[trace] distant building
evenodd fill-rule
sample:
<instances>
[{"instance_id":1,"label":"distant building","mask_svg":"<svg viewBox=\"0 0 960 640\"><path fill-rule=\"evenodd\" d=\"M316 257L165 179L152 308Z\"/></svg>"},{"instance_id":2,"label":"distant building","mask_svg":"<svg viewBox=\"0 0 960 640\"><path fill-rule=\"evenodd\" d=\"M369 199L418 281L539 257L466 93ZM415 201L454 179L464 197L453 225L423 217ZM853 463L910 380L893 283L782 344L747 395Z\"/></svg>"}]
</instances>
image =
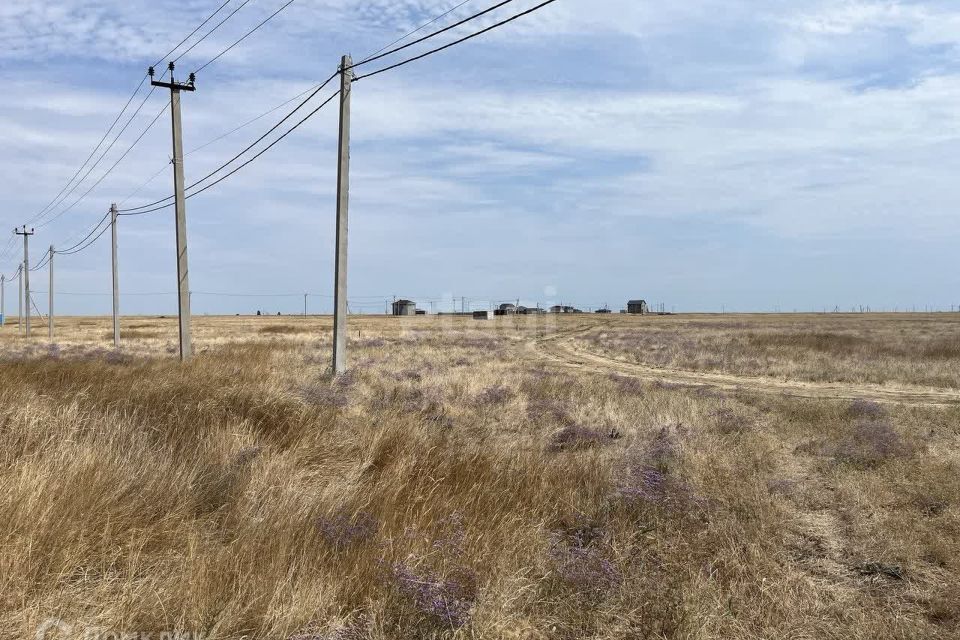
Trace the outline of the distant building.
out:
<instances>
[{"instance_id":1,"label":"distant building","mask_svg":"<svg viewBox=\"0 0 960 640\"><path fill-rule=\"evenodd\" d=\"M497 312L498 315L511 315L517 313L517 307L513 304L509 303L500 304Z\"/></svg>"},{"instance_id":2,"label":"distant building","mask_svg":"<svg viewBox=\"0 0 960 640\"><path fill-rule=\"evenodd\" d=\"M571 306L561 305L555 305L550 308L550 313L582 313L581 310Z\"/></svg>"},{"instance_id":3,"label":"distant building","mask_svg":"<svg viewBox=\"0 0 960 640\"><path fill-rule=\"evenodd\" d=\"M397 316L412 316L416 315L416 306L415 302L404 299L393 302L392 307L392 315Z\"/></svg>"},{"instance_id":4,"label":"distant building","mask_svg":"<svg viewBox=\"0 0 960 640\"><path fill-rule=\"evenodd\" d=\"M415 314L419 316L420 315L427 315L427 313L425 310L417 309L416 308Z\"/></svg>"},{"instance_id":5,"label":"distant building","mask_svg":"<svg viewBox=\"0 0 960 640\"><path fill-rule=\"evenodd\" d=\"M596 310L596 312L594 313L601 314L610 314L613 312L608 308L603 308Z\"/></svg>"},{"instance_id":6,"label":"distant building","mask_svg":"<svg viewBox=\"0 0 960 640\"><path fill-rule=\"evenodd\" d=\"M631 314L638 314L642 315L648 313L648 306L646 300L632 300L628 302L627 308L627 312Z\"/></svg>"},{"instance_id":7,"label":"distant building","mask_svg":"<svg viewBox=\"0 0 960 640\"><path fill-rule=\"evenodd\" d=\"M473 311L472 314L473 319L480 320L488 320L492 318L494 314L493 312L484 310L485 311Z\"/></svg>"},{"instance_id":8,"label":"distant building","mask_svg":"<svg viewBox=\"0 0 960 640\"><path fill-rule=\"evenodd\" d=\"M517 314L528 315L536 315L545 314L547 311L538 307L534 307L518 306L516 312Z\"/></svg>"}]
</instances>

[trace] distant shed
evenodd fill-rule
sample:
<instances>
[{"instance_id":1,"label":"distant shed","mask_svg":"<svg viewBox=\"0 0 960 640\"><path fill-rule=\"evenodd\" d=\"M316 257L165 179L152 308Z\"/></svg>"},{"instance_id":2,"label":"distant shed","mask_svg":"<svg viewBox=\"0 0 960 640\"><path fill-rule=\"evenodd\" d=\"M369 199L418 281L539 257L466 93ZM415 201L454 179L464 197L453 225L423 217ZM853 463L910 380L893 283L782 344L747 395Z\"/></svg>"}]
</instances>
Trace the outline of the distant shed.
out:
<instances>
[{"instance_id":1,"label":"distant shed","mask_svg":"<svg viewBox=\"0 0 960 640\"><path fill-rule=\"evenodd\" d=\"M648 306L646 300L632 300L628 302L627 308L627 312L631 314L638 314L642 315L648 313Z\"/></svg>"},{"instance_id":2,"label":"distant shed","mask_svg":"<svg viewBox=\"0 0 960 640\"><path fill-rule=\"evenodd\" d=\"M392 315L397 316L412 316L416 315L416 306L415 302L404 299L393 302L392 307Z\"/></svg>"}]
</instances>

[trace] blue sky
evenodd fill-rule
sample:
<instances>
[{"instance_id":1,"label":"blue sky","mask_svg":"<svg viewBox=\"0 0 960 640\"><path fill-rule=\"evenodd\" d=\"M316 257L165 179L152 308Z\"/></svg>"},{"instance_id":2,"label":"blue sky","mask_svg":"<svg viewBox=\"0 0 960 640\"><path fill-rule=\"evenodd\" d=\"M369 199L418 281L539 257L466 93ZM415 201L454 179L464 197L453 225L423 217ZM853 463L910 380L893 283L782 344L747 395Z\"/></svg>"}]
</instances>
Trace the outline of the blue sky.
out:
<instances>
[{"instance_id":1,"label":"blue sky","mask_svg":"<svg viewBox=\"0 0 960 640\"><path fill-rule=\"evenodd\" d=\"M354 310L377 311L393 294L449 307L450 296L465 296L479 306L500 300L620 307L636 296L680 310L809 310L860 305L892 309L960 304L957 207L960 190L960 7L950 2L688 0L682 3L560 0L534 14L448 51L354 85L349 292ZM93 148L150 63L174 45L219 4L219 0L5 0L0 7L0 69L8 96L0 105L0 175L5 183L0 212L7 229L23 223L50 201ZM330 311L337 128L335 109L329 107L247 169L187 203L192 288L195 313L298 312L309 290L311 312ZM283 14L200 74L197 93L183 96L185 147L190 150L294 96L331 73L343 52L361 58L456 3L433 0L297 0ZM172 212L122 219L119 234L124 313L175 313L174 295L132 295L173 292L176 284ZM170 159L169 119L165 114L135 150L82 203L32 236L33 261L51 244L67 247L100 219L112 201L121 201ZM60 313L108 313L109 297L66 294L109 292L109 242L105 238L82 254L56 257ZM253 0L179 63L182 75L204 62L280 6L282 0ZM186 158L187 180L199 178L263 133L278 116L271 116ZM87 183L92 183L161 108L168 96L158 91ZM172 176L168 170L125 203L133 206L170 194ZM485 24L537 3L517 0L481 23ZM205 293L296 293L287 297L216 297ZM491 4L472 0L438 25ZM0 269L12 274L20 252L7 250ZM34 289L47 290L47 273L33 273ZM7 313L15 312L13 289L8 286Z\"/></svg>"}]
</instances>

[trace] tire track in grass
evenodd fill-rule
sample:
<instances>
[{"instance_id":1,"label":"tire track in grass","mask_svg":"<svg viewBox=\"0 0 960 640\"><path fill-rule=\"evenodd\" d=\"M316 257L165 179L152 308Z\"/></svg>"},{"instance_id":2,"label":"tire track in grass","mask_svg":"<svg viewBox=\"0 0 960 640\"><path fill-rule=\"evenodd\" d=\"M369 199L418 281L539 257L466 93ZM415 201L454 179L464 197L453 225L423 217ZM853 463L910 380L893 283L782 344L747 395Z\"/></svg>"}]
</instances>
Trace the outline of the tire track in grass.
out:
<instances>
[{"instance_id":1,"label":"tire track in grass","mask_svg":"<svg viewBox=\"0 0 960 640\"><path fill-rule=\"evenodd\" d=\"M666 368L634 363L594 353L577 343L577 339L597 328L594 324L561 331L535 339L531 345L539 357L556 366L600 374L616 374L643 380L682 386L706 387L724 391L769 394L800 398L828 400L846 400L865 399L883 403L926 406L950 406L960 404L960 389L938 389L909 385L890 386L859 383L801 381Z\"/></svg>"}]
</instances>

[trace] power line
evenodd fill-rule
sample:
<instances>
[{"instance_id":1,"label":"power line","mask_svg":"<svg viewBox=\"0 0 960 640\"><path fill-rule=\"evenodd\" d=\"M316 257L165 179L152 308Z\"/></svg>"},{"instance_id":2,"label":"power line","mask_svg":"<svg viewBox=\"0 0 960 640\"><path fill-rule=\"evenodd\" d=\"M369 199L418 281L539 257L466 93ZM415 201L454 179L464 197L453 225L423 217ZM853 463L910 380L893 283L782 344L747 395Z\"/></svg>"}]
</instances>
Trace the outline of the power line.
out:
<instances>
[{"instance_id":1,"label":"power line","mask_svg":"<svg viewBox=\"0 0 960 640\"><path fill-rule=\"evenodd\" d=\"M43 257L40 262L29 269L32 272L37 271L43 268L49 262L50 256L49 252L45 252ZM34 294L39 292L33 291Z\"/></svg>"},{"instance_id":2,"label":"power line","mask_svg":"<svg viewBox=\"0 0 960 640\"><path fill-rule=\"evenodd\" d=\"M262 141L289 119L332 81L339 74L335 72L296 107L256 140L219 167L202 178L194 182L185 189L189 190L208 179L234 162L251 149ZM326 101L317 109L311 113L309 117L325 105L332 97Z\"/></svg>"},{"instance_id":3,"label":"power line","mask_svg":"<svg viewBox=\"0 0 960 640\"><path fill-rule=\"evenodd\" d=\"M55 253L63 253L65 254L73 249L78 247L88 240L99 228L102 223L110 216L109 210L104 216L85 237L78 242L73 245L62 251L55 251Z\"/></svg>"},{"instance_id":4,"label":"power line","mask_svg":"<svg viewBox=\"0 0 960 640\"><path fill-rule=\"evenodd\" d=\"M239 44L253 33L258 30L268 22L292 4L296 0L288 0L286 3L235 42L222 51L213 58L196 69L193 73L197 74Z\"/></svg>"},{"instance_id":5,"label":"power line","mask_svg":"<svg viewBox=\"0 0 960 640\"><path fill-rule=\"evenodd\" d=\"M116 117L97 144L85 160L53 199L27 222L29 224L40 218L50 209L56 206L58 202L66 199L70 194L64 195L65 192L102 146L123 116L136 96L140 91L149 76L145 74ZM152 66L157 66L167 57L173 53L222 10L222 9L233 0L226 0L185 38ZM74 189L79 185L74 185Z\"/></svg>"},{"instance_id":6,"label":"power line","mask_svg":"<svg viewBox=\"0 0 960 640\"><path fill-rule=\"evenodd\" d=\"M16 236L11 235L8 239L7 243L4 247L2 251L0 251L0 260L5 260L9 256L13 249L16 243Z\"/></svg>"},{"instance_id":7,"label":"power line","mask_svg":"<svg viewBox=\"0 0 960 640\"><path fill-rule=\"evenodd\" d=\"M367 58L353 65L349 68L355 68L368 63L391 55L449 31L498 9L514 1L515 0L503 0L497 4L463 19L455 23L401 46Z\"/></svg>"},{"instance_id":8,"label":"power line","mask_svg":"<svg viewBox=\"0 0 960 640\"><path fill-rule=\"evenodd\" d=\"M185 157L197 152L218 142L269 115L316 89L322 85L316 85L249 120L229 131L220 135L213 139L192 149L184 154ZM168 163L154 174L147 180L139 186L119 203L120 207L131 198L152 182L167 169ZM142 207L149 208L171 199L171 196L149 204L127 210L122 209L119 211L133 211Z\"/></svg>"},{"instance_id":9,"label":"power line","mask_svg":"<svg viewBox=\"0 0 960 640\"><path fill-rule=\"evenodd\" d=\"M250 0L245 0L222 20L188 48L177 56L173 61L175 63L201 43L208 37L217 30L240 10L250 2Z\"/></svg>"},{"instance_id":10,"label":"power line","mask_svg":"<svg viewBox=\"0 0 960 640\"><path fill-rule=\"evenodd\" d=\"M56 196L42 209L31 217L26 223L29 224L36 220L49 210L60 198L75 179L98 151L124 114L131 103L145 83L148 76L145 74L136 88L130 96L122 109L106 132L85 160Z\"/></svg>"},{"instance_id":11,"label":"power line","mask_svg":"<svg viewBox=\"0 0 960 640\"><path fill-rule=\"evenodd\" d=\"M323 84L319 84L307 89L299 94L249 120L229 131L187 152L185 155L190 155L207 147L235 133L261 119L275 112L307 94L315 90L322 88Z\"/></svg>"},{"instance_id":12,"label":"power line","mask_svg":"<svg viewBox=\"0 0 960 640\"><path fill-rule=\"evenodd\" d=\"M296 124L263 149L243 163L213 182L190 194L186 195L186 199L191 198L215 186L230 177L256 160L293 132L324 107L335 97L340 93L338 90ZM128 210L118 215L141 215L168 208L174 205L172 203L140 211Z\"/></svg>"},{"instance_id":13,"label":"power line","mask_svg":"<svg viewBox=\"0 0 960 640\"><path fill-rule=\"evenodd\" d=\"M225 0L220 6L173 48L152 65L154 67L158 66L184 44L204 26L229 4L233 0Z\"/></svg>"},{"instance_id":14,"label":"power line","mask_svg":"<svg viewBox=\"0 0 960 640\"><path fill-rule=\"evenodd\" d=\"M11 276L4 280L8 282L11 281L19 276L23 268L22 263L18 265L17 269L13 272Z\"/></svg>"},{"instance_id":15,"label":"power line","mask_svg":"<svg viewBox=\"0 0 960 640\"><path fill-rule=\"evenodd\" d=\"M106 225L97 235L90 240L84 245L69 251L56 251L57 254L62 255L70 255L78 253L84 250L96 242L105 232L111 228L111 225Z\"/></svg>"},{"instance_id":16,"label":"power line","mask_svg":"<svg viewBox=\"0 0 960 640\"><path fill-rule=\"evenodd\" d=\"M144 99L104 151L99 157L87 170L83 177L71 187L56 206L62 204L87 178L90 174L103 160L140 112L153 93L156 88L151 88ZM55 215L58 218L75 205L75 203ZM50 213L52 208L43 215L39 217L41 218Z\"/></svg>"},{"instance_id":17,"label":"power line","mask_svg":"<svg viewBox=\"0 0 960 640\"><path fill-rule=\"evenodd\" d=\"M492 25L488 27L447 44L421 54L364 75L358 76L353 79L354 82L380 74L389 71L434 54L476 37L536 11L556 1L557 0L545 0L545 1L527 10Z\"/></svg>"},{"instance_id":18,"label":"power line","mask_svg":"<svg viewBox=\"0 0 960 640\"><path fill-rule=\"evenodd\" d=\"M388 48L403 41L408 37L420 31L430 25L445 17L472 0L464 0L452 8L436 16L429 21L422 24L414 30L408 32L399 38L389 43L362 60L361 63L368 61Z\"/></svg>"},{"instance_id":19,"label":"power line","mask_svg":"<svg viewBox=\"0 0 960 640\"><path fill-rule=\"evenodd\" d=\"M151 176L148 180L144 182L139 186L132 192L122 200L119 204L121 206L131 198L138 193L152 182L158 177L166 170L169 163L163 167Z\"/></svg>"},{"instance_id":20,"label":"power line","mask_svg":"<svg viewBox=\"0 0 960 640\"><path fill-rule=\"evenodd\" d=\"M242 164L220 178L199 190L192 193L186 196L187 199L200 194L225 180L257 159L293 132L324 107L341 92L338 90L305 117L266 147Z\"/></svg>"},{"instance_id":21,"label":"power line","mask_svg":"<svg viewBox=\"0 0 960 640\"><path fill-rule=\"evenodd\" d=\"M200 179L187 186L185 190L189 190L204 182L218 173L238 159L262 141L288 120L331 82L339 73L335 73L309 93L311 94L261 136L227 161ZM172 206L170 202L175 197L171 195L156 201L120 211L121 215L130 215L136 212L143 213L149 213L145 209L154 211ZM169 203L162 206L156 206L164 203Z\"/></svg>"},{"instance_id":22,"label":"power line","mask_svg":"<svg viewBox=\"0 0 960 640\"><path fill-rule=\"evenodd\" d=\"M106 172L82 195L68 207L57 214L52 218L38 225L41 229L55 221L78 204L98 186L120 163L124 159L152 128L162 115L169 107L169 103L165 103L162 108L140 134Z\"/></svg>"}]
</instances>

